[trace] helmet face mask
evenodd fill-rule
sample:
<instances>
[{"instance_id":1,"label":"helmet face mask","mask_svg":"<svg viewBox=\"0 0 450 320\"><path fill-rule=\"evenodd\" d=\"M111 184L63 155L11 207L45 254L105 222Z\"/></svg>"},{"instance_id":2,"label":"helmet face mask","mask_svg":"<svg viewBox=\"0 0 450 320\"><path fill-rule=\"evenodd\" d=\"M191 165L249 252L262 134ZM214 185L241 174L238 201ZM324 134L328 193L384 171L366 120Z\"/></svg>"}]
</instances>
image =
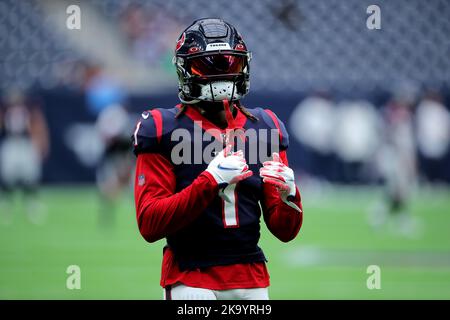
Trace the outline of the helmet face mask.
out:
<instances>
[{"instance_id":1,"label":"helmet face mask","mask_svg":"<svg viewBox=\"0 0 450 320\"><path fill-rule=\"evenodd\" d=\"M249 63L252 54L247 50L242 38L234 27L219 19L202 19L196 21L184 31L178 40L173 62L176 66L179 82L180 100L185 103L196 103L200 101L210 101L214 102L226 99L231 101L240 99L248 93L249 87Z\"/></svg>"}]
</instances>

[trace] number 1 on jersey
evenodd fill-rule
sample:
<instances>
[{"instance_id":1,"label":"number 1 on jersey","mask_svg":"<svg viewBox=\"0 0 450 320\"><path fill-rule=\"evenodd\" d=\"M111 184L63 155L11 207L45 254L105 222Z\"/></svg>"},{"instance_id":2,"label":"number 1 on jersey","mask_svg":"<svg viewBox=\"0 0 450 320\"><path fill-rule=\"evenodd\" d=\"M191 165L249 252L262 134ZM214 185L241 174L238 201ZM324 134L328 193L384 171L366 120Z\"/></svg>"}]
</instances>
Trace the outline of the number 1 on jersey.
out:
<instances>
[{"instance_id":1,"label":"number 1 on jersey","mask_svg":"<svg viewBox=\"0 0 450 320\"><path fill-rule=\"evenodd\" d=\"M222 200L222 216L225 229L226 228L234 228L239 227L238 209L237 202L236 188L236 184L231 184L226 187L223 191L224 197Z\"/></svg>"}]
</instances>

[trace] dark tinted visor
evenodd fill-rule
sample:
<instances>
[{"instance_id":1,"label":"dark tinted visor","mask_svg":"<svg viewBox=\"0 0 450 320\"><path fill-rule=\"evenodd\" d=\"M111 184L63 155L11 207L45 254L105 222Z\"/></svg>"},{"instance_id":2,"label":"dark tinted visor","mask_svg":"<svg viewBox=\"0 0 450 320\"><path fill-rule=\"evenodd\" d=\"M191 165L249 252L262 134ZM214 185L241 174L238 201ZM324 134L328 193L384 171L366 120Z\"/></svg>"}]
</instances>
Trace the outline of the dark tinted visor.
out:
<instances>
[{"instance_id":1,"label":"dark tinted visor","mask_svg":"<svg viewBox=\"0 0 450 320\"><path fill-rule=\"evenodd\" d=\"M189 59L188 64L190 71L191 75L206 76L228 74L237 74L243 72L244 67L245 63L245 56L237 55L231 55L215 54L217 55L201 56Z\"/></svg>"}]
</instances>

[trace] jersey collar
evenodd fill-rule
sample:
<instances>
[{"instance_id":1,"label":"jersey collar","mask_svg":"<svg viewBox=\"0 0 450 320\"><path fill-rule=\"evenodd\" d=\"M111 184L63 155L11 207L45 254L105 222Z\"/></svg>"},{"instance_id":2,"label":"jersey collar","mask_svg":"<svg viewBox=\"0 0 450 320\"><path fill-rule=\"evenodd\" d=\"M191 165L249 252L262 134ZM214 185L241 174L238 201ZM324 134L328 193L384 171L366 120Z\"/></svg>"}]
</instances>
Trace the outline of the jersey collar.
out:
<instances>
[{"instance_id":1,"label":"jersey collar","mask_svg":"<svg viewBox=\"0 0 450 320\"><path fill-rule=\"evenodd\" d=\"M222 135L217 135L217 131L223 134L232 128L226 127L228 128L223 129L217 126L205 117L195 108L191 107L186 107L185 115L191 119L194 123L198 125L205 131L206 131L212 135L217 139L222 140ZM248 118L243 114L239 108L236 108L237 112L234 118L234 123L236 128L240 128L243 129ZM177 108L181 108L181 104L177 104Z\"/></svg>"}]
</instances>

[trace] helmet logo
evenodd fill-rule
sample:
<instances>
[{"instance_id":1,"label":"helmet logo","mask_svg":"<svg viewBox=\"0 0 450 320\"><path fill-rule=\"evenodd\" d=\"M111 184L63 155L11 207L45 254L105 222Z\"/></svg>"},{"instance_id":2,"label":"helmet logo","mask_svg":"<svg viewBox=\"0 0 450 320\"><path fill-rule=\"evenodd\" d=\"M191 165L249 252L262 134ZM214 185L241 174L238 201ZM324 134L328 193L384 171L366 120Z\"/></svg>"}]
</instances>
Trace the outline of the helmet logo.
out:
<instances>
[{"instance_id":1,"label":"helmet logo","mask_svg":"<svg viewBox=\"0 0 450 320\"><path fill-rule=\"evenodd\" d=\"M191 47L190 49L189 47L188 53L194 53L199 51L201 50L197 47Z\"/></svg>"},{"instance_id":2,"label":"helmet logo","mask_svg":"<svg viewBox=\"0 0 450 320\"><path fill-rule=\"evenodd\" d=\"M177 42L176 44L176 48L175 51L177 51L184 45L185 41L185 33L183 33L181 37Z\"/></svg>"}]
</instances>

